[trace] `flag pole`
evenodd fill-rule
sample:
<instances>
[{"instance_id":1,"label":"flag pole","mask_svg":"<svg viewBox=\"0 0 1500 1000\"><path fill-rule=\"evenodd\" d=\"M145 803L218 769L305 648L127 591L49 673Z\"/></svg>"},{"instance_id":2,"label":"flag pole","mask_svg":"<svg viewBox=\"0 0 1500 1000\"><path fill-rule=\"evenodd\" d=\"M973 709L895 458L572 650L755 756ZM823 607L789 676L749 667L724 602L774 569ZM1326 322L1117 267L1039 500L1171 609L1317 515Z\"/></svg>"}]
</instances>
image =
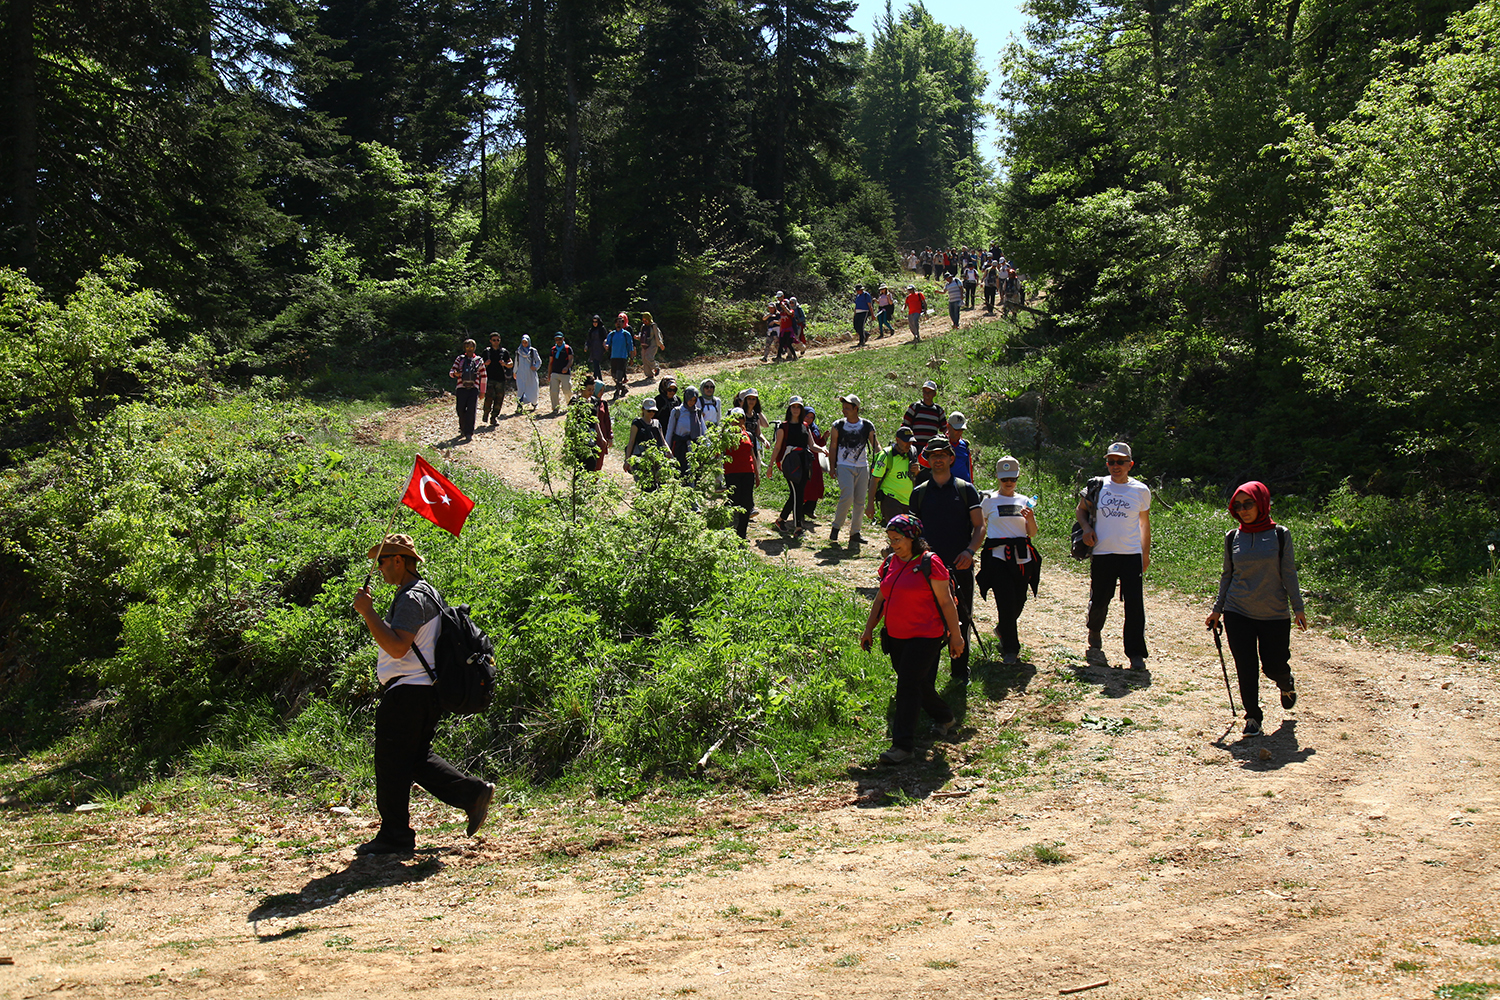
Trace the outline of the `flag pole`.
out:
<instances>
[{"instance_id":1,"label":"flag pole","mask_svg":"<svg viewBox=\"0 0 1500 1000\"><path fill-rule=\"evenodd\" d=\"M390 533L402 504L402 500L409 485L410 477L409 475L407 483L403 484L401 492L394 507L386 529L381 538L374 561L374 566L368 571L364 585L364 589L368 589L372 581L374 572L378 567L386 545L386 540Z\"/></svg>"}]
</instances>

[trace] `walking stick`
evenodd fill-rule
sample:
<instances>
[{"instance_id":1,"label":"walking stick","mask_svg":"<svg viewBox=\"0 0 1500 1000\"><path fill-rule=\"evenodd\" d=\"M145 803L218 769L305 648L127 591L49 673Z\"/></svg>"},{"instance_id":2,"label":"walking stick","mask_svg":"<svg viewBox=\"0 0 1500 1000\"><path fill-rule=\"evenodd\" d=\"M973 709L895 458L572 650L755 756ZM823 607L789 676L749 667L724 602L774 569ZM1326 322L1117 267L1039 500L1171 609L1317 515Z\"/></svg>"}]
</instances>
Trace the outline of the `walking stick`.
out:
<instances>
[{"instance_id":1,"label":"walking stick","mask_svg":"<svg viewBox=\"0 0 1500 1000\"><path fill-rule=\"evenodd\" d=\"M1238 718L1230 683L1227 674L1227 665L1225 660L1221 638L1221 625L1215 621L1212 630L1220 661L1225 684L1231 707L1232 716Z\"/></svg>"}]
</instances>

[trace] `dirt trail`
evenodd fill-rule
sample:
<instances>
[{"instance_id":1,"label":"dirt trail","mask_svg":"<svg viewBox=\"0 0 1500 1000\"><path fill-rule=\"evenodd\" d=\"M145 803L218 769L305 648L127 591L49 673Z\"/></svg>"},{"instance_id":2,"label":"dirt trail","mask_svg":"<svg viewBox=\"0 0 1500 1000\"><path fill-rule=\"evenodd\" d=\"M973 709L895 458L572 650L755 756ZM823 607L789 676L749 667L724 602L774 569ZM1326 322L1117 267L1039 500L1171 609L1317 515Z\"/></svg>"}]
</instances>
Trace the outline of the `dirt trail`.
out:
<instances>
[{"instance_id":1,"label":"dirt trail","mask_svg":"<svg viewBox=\"0 0 1500 1000\"><path fill-rule=\"evenodd\" d=\"M1086 997L1430 997L1439 984L1500 982L1500 687L1490 666L1335 640L1315 630L1292 639L1300 702L1294 713L1266 703L1266 738L1238 742L1200 604L1169 592L1147 591L1149 671L1120 669L1118 607L1104 635L1112 666L1089 665L1080 656L1085 579L1054 561L1021 623L1028 663L979 666L969 690L947 689L966 719L953 742L932 742L922 762L891 769L850 758L846 782L770 797L724 794L691 803L652 798L618 807L585 802L534 812L507 806L478 840L465 840L451 812L418 795L419 856L410 861L354 860L347 846L367 836L372 808L347 818L314 809L279 816L254 807L50 817L43 848L23 816L5 812L0 951L17 962L0 968L0 996L381 996L410 989L432 997L1038 997L1109 980ZM861 587L870 581L876 554L850 555L809 542L786 556ZM760 530L752 544L777 557L784 543ZM1002 724L1021 718L1024 743Z\"/></svg>"}]
</instances>

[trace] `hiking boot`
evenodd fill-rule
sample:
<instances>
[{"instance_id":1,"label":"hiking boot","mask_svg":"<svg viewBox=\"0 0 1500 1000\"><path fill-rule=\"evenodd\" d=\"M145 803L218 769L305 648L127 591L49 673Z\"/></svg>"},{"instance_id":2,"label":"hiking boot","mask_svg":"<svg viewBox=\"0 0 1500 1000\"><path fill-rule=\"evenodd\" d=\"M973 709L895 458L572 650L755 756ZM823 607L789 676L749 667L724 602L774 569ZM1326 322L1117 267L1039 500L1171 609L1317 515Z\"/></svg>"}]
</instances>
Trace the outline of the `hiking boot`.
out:
<instances>
[{"instance_id":1,"label":"hiking boot","mask_svg":"<svg viewBox=\"0 0 1500 1000\"><path fill-rule=\"evenodd\" d=\"M838 541L839 529L837 528L833 528L830 533L830 542L835 543Z\"/></svg>"},{"instance_id":2,"label":"hiking boot","mask_svg":"<svg viewBox=\"0 0 1500 1000\"><path fill-rule=\"evenodd\" d=\"M1243 730L1243 738L1251 738L1263 736L1261 721L1255 718L1247 718Z\"/></svg>"},{"instance_id":3,"label":"hiking boot","mask_svg":"<svg viewBox=\"0 0 1500 1000\"><path fill-rule=\"evenodd\" d=\"M934 728L937 734L941 737L947 737L958 729L959 725L959 720L955 717L944 723L935 724Z\"/></svg>"},{"instance_id":4,"label":"hiking boot","mask_svg":"<svg viewBox=\"0 0 1500 1000\"><path fill-rule=\"evenodd\" d=\"M494 794L494 783L485 783L484 789L480 792L475 801L467 811L468 821L466 829L466 835L472 838L485 822Z\"/></svg>"},{"instance_id":5,"label":"hiking boot","mask_svg":"<svg viewBox=\"0 0 1500 1000\"><path fill-rule=\"evenodd\" d=\"M376 838L357 846L354 853L358 856L377 856L381 855L400 856L410 856L414 851L414 845L404 845L381 839L378 835Z\"/></svg>"},{"instance_id":6,"label":"hiking boot","mask_svg":"<svg viewBox=\"0 0 1500 1000\"><path fill-rule=\"evenodd\" d=\"M1088 632L1087 642L1089 650L1102 650L1102 638L1100 629L1091 629Z\"/></svg>"},{"instance_id":7,"label":"hiking boot","mask_svg":"<svg viewBox=\"0 0 1500 1000\"><path fill-rule=\"evenodd\" d=\"M1130 668L1134 670L1146 670L1145 658L1138 656L1130 656L1128 660Z\"/></svg>"},{"instance_id":8,"label":"hiking boot","mask_svg":"<svg viewBox=\"0 0 1500 1000\"><path fill-rule=\"evenodd\" d=\"M1019 655L1014 653L1005 653L1002 658L1002 663L1005 665L1016 665L1020 663Z\"/></svg>"},{"instance_id":9,"label":"hiking boot","mask_svg":"<svg viewBox=\"0 0 1500 1000\"><path fill-rule=\"evenodd\" d=\"M912 758L914 752L897 747L892 747L879 755L879 762L887 764L900 764Z\"/></svg>"},{"instance_id":10,"label":"hiking boot","mask_svg":"<svg viewBox=\"0 0 1500 1000\"><path fill-rule=\"evenodd\" d=\"M1295 689L1290 688L1280 692L1280 701L1283 709L1290 710L1294 708L1297 702L1297 694Z\"/></svg>"},{"instance_id":11,"label":"hiking boot","mask_svg":"<svg viewBox=\"0 0 1500 1000\"><path fill-rule=\"evenodd\" d=\"M860 534L855 533L850 535L848 542L850 548L861 546L864 544L864 540Z\"/></svg>"}]
</instances>

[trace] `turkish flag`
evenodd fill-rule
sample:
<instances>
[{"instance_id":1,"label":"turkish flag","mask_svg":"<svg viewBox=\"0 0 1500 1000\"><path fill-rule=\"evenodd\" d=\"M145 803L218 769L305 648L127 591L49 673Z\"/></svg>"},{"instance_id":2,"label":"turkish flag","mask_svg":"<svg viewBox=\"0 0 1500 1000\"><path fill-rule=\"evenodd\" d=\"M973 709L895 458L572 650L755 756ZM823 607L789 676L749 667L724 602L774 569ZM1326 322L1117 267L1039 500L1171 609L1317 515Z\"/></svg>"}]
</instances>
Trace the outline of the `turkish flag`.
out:
<instances>
[{"instance_id":1,"label":"turkish flag","mask_svg":"<svg viewBox=\"0 0 1500 1000\"><path fill-rule=\"evenodd\" d=\"M468 515L474 507L474 502L418 454L408 486L402 498L402 503L436 525L458 536Z\"/></svg>"}]
</instances>

